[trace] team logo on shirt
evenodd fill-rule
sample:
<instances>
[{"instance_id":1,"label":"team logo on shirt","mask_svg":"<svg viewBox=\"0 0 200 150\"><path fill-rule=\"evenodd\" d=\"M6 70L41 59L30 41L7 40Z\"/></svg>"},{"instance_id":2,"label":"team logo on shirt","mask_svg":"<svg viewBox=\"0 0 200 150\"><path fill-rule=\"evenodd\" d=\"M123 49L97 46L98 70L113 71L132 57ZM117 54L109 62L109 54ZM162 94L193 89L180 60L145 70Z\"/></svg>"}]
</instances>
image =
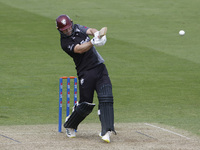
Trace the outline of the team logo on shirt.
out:
<instances>
[{"instance_id":1,"label":"team logo on shirt","mask_svg":"<svg viewBox=\"0 0 200 150\"><path fill-rule=\"evenodd\" d=\"M83 85L84 83L84 79L83 78L80 80L80 84Z\"/></svg>"},{"instance_id":2,"label":"team logo on shirt","mask_svg":"<svg viewBox=\"0 0 200 150\"><path fill-rule=\"evenodd\" d=\"M86 39L81 41L80 44L86 43L86 42L90 41L90 38L88 36Z\"/></svg>"},{"instance_id":3,"label":"team logo on shirt","mask_svg":"<svg viewBox=\"0 0 200 150\"><path fill-rule=\"evenodd\" d=\"M74 45L73 43L72 45L68 45L68 50L69 48L71 52Z\"/></svg>"}]
</instances>

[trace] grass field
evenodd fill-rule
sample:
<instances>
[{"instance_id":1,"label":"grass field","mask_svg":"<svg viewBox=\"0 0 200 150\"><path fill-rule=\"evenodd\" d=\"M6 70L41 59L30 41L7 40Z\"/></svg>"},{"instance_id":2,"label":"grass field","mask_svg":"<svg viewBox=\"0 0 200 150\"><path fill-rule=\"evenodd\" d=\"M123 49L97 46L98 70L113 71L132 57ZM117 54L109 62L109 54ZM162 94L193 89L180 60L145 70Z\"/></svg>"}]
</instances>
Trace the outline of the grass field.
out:
<instances>
[{"instance_id":1,"label":"grass field","mask_svg":"<svg viewBox=\"0 0 200 150\"><path fill-rule=\"evenodd\" d=\"M105 60L112 82L115 101L115 121L124 123L129 122L142 122L159 123L173 126L177 128L183 129L200 136L200 49L200 39L199 0L166 0L131 0L117 1L96 0L78 1L70 0L66 1L62 0L52 1L54 0L0 0L0 35L1 33L0 43L0 125L54 124L58 123L58 82L60 76L76 75L75 66L70 57L61 50L59 40L59 34L56 29L55 20L60 14L68 14L73 20L76 23L99 29L104 26L108 26L107 44L103 47L99 47L98 50ZM97 115L97 106L93 112L84 122L99 122ZM179 36L178 33L182 28L187 33L183 36ZM98 105L98 101L95 95L94 102Z\"/></svg>"}]
</instances>

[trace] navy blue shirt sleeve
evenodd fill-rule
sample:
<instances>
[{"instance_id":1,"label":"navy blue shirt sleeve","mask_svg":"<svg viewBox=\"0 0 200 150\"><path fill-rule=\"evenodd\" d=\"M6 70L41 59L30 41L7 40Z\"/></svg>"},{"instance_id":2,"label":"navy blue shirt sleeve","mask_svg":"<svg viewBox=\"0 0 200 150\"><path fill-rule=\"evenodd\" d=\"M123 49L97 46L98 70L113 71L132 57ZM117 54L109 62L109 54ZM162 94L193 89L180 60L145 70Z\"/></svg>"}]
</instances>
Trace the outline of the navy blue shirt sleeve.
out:
<instances>
[{"instance_id":1,"label":"navy blue shirt sleeve","mask_svg":"<svg viewBox=\"0 0 200 150\"><path fill-rule=\"evenodd\" d=\"M82 25L77 24L78 29L80 29L85 35L86 33L86 31L90 28Z\"/></svg>"}]
</instances>

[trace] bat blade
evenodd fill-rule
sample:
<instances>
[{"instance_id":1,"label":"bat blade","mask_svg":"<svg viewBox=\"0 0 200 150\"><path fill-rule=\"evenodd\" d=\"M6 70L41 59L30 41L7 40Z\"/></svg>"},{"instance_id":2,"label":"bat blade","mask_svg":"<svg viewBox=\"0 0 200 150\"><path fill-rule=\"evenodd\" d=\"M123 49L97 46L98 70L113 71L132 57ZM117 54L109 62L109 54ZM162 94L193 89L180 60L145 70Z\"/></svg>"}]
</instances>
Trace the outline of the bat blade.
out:
<instances>
[{"instance_id":1,"label":"bat blade","mask_svg":"<svg viewBox=\"0 0 200 150\"><path fill-rule=\"evenodd\" d=\"M106 36L107 31L107 27L103 27L99 32L99 37L102 38L105 34Z\"/></svg>"}]
</instances>

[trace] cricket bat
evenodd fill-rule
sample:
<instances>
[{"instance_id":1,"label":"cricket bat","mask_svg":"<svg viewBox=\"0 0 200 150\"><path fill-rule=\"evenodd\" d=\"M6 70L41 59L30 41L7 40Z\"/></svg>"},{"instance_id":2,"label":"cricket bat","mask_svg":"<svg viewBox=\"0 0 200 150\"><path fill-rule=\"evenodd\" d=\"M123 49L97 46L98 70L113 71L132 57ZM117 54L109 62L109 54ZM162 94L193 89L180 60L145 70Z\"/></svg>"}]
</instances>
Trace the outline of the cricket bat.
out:
<instances>
[{"instance_id":1,"label":"cricket bat","mask_svg":"<svg viewBox=\"0 0 200 150\"><path fill-rule=\"evenodd\" d=\"M107 27L103 27L99 32L99 38L102 38L105 34L106 36L107 31Z\"/></svg>"}]
</instances>

